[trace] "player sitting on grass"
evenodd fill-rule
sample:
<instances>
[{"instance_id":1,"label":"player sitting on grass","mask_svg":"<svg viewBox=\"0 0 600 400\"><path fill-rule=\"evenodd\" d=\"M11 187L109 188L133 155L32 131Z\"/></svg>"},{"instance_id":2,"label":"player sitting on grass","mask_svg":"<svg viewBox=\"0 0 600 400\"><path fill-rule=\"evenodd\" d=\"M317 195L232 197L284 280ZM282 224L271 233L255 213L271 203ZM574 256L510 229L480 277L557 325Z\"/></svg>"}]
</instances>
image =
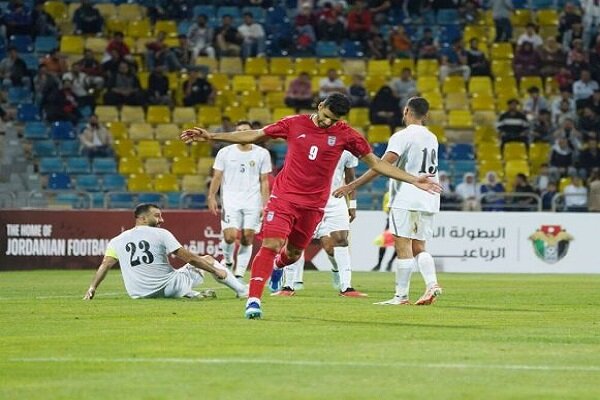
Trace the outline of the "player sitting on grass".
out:
<instances>
[{"instance_id":1,"label":"player sitting on grass","mask_svg":"<svg viewBox=\"0 0 600 400\"><path fill-rule=\"evenodd\" d=\"M187 251L168 230L159 227L164 221L159 207L153 204L144 203L137 206L134 212L136 226L123 232L108 243L106 253L89 288L84 296L84 300L91 300L110 268L119 263L127 292L131 298L179 298L184 297L193 298L206 296L215 297L213 292L209 294L197 292L192 289L203 282L202 270L210 272L216 280L232 289L238 297L247 297L247 287L239 282L234 275L211 256L200 256ZM174 254L188 264L178 269L171 266L168 259L169 254Z\"/></svg>"}]
</instances>

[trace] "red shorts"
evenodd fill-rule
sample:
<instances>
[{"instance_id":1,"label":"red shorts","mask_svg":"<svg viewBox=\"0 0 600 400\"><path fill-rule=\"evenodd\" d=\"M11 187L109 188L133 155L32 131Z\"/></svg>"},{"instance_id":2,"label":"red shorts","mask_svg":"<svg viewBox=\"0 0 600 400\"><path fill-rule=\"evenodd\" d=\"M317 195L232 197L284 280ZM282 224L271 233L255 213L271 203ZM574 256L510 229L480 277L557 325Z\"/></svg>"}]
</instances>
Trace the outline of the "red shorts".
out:
<instances>
[{"instance_id":1,"label":"red shorts","mask_svg":"<svg viewBox=\"0 0 600 400\"><path fill-rule=\"evenodd\" d=\"M294 204L282 199L271 197L268 202L264 210L261 232L262 238L282 238L287 239L288 243L299 249L305 249L311 241L317 226L323 218L324 210L320 209L308 208L300 205Z\"/></svg>"}]
</instances>

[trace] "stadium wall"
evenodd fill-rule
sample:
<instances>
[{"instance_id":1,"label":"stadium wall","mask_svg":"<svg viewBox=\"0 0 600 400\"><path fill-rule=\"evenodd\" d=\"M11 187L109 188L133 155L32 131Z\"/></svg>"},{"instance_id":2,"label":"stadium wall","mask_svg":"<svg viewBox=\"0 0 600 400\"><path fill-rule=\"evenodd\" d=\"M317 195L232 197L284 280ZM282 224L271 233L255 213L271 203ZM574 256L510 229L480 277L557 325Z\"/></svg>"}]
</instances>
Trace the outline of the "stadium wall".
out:
<instances>
[{"instance_id":1,"label":"stadium wall","mask_svg":"<svg viewBox=\"0 0 600 400\"><path fill-rule=\"evenodd\" d=\"M600 262L593 252L600 243L597 232L600 225L600 214L582 213L563 213L443 212L437 216L433 239L428 244L428 248L435 258L439 270L447 272L532 273L600 273ZM132 211L38 210L0 210L0 270L37 269L64 269L97 268L109 239L134 225ZM168 211L164 213L165 222L163 226L173 232L183 245L192 251L219 257L220 225L219 218L206 211ZM374 243L381 238L387 215L380 211L359 211L356 220L352 223L351 246L353 269L357 271L368 271L377 263L378 245ZM309 265L321 270L328 270L332 267L323 251L313 242L306 255Z\"/></svg>"}]
</instances>

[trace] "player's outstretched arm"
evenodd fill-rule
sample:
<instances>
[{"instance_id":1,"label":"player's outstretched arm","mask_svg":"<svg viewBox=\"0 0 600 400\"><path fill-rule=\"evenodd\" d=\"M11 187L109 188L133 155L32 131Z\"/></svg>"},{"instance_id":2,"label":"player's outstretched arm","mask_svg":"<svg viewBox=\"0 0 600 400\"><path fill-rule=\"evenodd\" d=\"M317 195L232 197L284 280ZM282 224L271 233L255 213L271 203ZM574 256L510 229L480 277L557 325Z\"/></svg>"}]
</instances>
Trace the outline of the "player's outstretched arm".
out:
<instances>
[{"instance_id":1,"label":"player's outstretched arm","mask_svg":"<svg viewBox=\"0 0 600 400\"><path fill-rule=\"evenodd\" d=\"M212 140L217 141L235 144L247 144L260 143L268 138L262 129L256 130L250 130L221 133L212 133L202 128L195 127L195 128L188 129L182 132L179 138L188 144L197 141L199 142Z\"/></svg>"},{"instance_id":2,"label":"player's outstretched arm","mask_svg":"<svg viewBox=\"0 0 600 400\"><path fill-rule=\"evenodd\" d=\"M336 197L342 197L349 194L353 192L358 188L370 182L381 174L372 169L369 170L363 174L358 178L337 189L332 193ZM387 152L383 158L384 161L390 163L394 163L398 157L395 153L391 152ZM361 159L371 167L371 164L365 159L368 155ZM376 159L377 157L371 153Z\"/></svg>"},{"instance_id":3,"label":"player's outstretched arm","mask_svg":"<svg viewBox=\"0 0 600 400\"><path fill-rule=\"evenodd\" d=\"M118 263L118 259L108 256L104 256L103 260L97 271L93 280L83 298L85 300L90 300L94 298L96 290L101 283L104 279L108 272L108 270Z\"/></svg>"},{"instance_id":4,"label":"player's outstretched arm","mask_svg":"<svg viewBox=\"0 0 600 400\"><path fill-rule=\"evenodd\" d=\"M218 279L225 279L227 275L225 270L215 266L215 262L216 260L212 257L207 255L203 256L200 256L189 251L183 247L182 247L172 253L185 262L190 264L195 267L208 272L215 275Z\"/></svg>"},{"instance_id":5,"label":"player's outstretched arm","mask_svg":"<svg viewBox=\"0 0 600 400\"><path fill-rule=\"evenodd\" d=\"M372 153L371 153L361 159L371 168L371 169L380 174L391 178L409 183L421 189L433 194L442 192L442 187L434 181L429 179L435 175L423 175L417 177L405 171L395 167L387 162L380 159Z\"/></svg>"}]
</instances>

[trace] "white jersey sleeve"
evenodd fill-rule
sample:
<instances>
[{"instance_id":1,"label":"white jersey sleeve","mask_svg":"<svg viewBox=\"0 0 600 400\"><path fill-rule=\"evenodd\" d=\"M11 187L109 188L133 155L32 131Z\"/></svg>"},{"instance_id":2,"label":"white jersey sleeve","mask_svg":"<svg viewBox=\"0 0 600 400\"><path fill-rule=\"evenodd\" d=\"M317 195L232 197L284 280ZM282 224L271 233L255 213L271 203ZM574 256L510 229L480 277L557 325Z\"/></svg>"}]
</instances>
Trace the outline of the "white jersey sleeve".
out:
<instances>
[{"instance_id":1,"label":"white jersey sleeve","mask_svg":"<svg viewBox=\"0 0 600 400\"><path fill-rule=\"evenodd\" d=\"M225 148L220 149L217 154L213 165L213 169L220 171L224 171L225 167L225 162L226 154L228 150L228 147L223 147Z\"/></svg>"},{"instance_id":2,"label":"white jersey sleeve","mask_svg":"<svg viewBox=\"0 0 600 400\"><path fill-rule=\"evenodd\" d=\"M272 166L270 153L265 149L260 147L256 147L260 149L260 153L261 157L260 162L260 173L261 175L266 174L268 174L272 172Z\"/></svg>"}]
</instances>

